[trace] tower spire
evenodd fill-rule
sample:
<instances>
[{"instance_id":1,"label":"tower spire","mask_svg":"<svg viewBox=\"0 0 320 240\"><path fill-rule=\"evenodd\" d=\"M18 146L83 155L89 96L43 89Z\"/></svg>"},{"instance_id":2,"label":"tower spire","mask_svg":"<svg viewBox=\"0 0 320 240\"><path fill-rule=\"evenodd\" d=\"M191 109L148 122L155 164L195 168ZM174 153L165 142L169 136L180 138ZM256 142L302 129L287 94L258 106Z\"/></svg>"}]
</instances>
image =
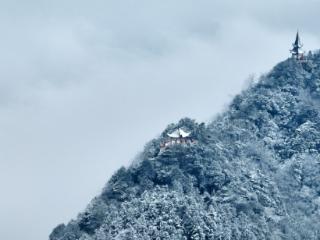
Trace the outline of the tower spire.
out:
<instances>
[{"instance_id":1,"label":"tower spire","mask_svg":"<svg viewBox=\"0 0 320 240\"><path fill-rule=\"evenodd\" d=\"M303 53L302 48L303 44L301 42L299 34L299 31L297 31L295 40L293 44L292 45L293 48L290 51L292 55L293 58L298 59L298 60L303 59Z\"/></svg>"}]
</instances>

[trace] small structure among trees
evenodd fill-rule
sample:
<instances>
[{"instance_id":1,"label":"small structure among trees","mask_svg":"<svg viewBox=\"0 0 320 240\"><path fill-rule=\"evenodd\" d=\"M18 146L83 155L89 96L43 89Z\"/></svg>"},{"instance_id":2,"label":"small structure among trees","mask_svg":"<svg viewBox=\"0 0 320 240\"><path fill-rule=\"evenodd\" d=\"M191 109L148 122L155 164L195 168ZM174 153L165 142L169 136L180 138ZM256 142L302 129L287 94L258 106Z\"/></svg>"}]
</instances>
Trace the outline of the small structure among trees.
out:
<instances>
[{"instance_id":1,"label":"small structure among trees","mask_svg":"<svg viewBox=\"0 0 320 240\"><path fill-rule=\"evenodd\" d=\"M191 132L186 131L181 128L179 128L170 133L167 133L167 137L160 145L160 146L162 150L168 147L179 144L182 145L189 145L195 142L195 141L191 136Z\"/></svg>"},{"instance_id":2,"label":"small structure among trees","mask_svg":"<svg viewBox=\"0 0 320 240\"><path fill-rule=\"evenodd\" d=\"M298 30L296 36L294 43L292 45L293 48L290 51L292 55L293 58L300 61L302 60L303 62L304 58L304 52L302 51L303 43L302 45L300 38Z\"/></svg>"}]
</instances>

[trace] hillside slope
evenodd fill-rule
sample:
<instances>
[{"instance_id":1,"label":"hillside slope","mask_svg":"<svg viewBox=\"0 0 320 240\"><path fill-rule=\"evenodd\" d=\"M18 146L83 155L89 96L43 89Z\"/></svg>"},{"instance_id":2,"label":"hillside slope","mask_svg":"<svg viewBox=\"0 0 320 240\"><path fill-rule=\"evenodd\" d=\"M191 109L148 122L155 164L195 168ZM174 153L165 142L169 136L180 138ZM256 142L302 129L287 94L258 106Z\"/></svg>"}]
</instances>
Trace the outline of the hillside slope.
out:
<instances>
[{"instance_id":1,"label":"hillside slope","mask_svg":"<svg viewBox=\"0 0 320 240\"><path fill-rule=\"evenodd\" d=\"M128 168L120 168L108 182L100 195L93 199L85 211L66 225L62 224L55 228L50 236L50 240L87 240L132 239L147 240L155 239L194 240L215 239L320 239L320 106L320 53L309 54L309 62L300 63L292 59L279 63L271 72L261 77L260 81L239 95L235 97L228 110L206 125L186 118L175 124L170 124L160 137L149 142L138 160ZM178 127L184 127L191 131L196 143L188 147L177 145L160 152L160 143L166 138L166 134Z\"/></svg>"}]
</instances>

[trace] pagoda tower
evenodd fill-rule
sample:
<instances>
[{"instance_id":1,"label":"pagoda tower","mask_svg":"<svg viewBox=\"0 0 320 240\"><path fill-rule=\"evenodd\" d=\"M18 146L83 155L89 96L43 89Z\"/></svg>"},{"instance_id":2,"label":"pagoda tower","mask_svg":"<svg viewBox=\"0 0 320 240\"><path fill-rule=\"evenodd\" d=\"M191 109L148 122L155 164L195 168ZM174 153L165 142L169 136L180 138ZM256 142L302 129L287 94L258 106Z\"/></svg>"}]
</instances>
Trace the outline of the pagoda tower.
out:
<instances>
[{"instance_id":1,"label":"pagoda tower","mask_svg":"<svg viewBox=\"0 0 320 240\"><path fill-rule=\"evenodd\" d=\"M292 45L293 48L290 51L292 55L292 57L298 60L303 60L304 54L304 53L302 50L303 43L302 45L300 38L299 33L297 30L296 38L293 44Z\"/></svg>"}]
</instances>

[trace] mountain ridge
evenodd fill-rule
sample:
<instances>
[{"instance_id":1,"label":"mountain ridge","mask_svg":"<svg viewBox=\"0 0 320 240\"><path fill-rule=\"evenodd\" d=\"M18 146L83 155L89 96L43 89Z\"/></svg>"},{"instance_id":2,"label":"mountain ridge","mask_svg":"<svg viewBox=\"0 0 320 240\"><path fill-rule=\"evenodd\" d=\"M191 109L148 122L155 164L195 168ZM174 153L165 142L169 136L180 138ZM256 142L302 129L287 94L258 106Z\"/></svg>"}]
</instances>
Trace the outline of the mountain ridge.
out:
<instances>
[{"instance_id":1,"label":"mountain ridge","mask_svg":"<svg viewBox=\"0 0 320 240\"><path fill-rule=\"evenodd\" d=\"M62 224L56 227L50 235L49 240L160 239L306 239L320 239L320 162L320 52L308 54L307 61L301 62L291 58L276 65L271 71L260 78L259 82L255 83L234 98L227 111L223 112L207 125L187 118L182 119L176 124L170 124L159 137L150 141L134 163L127 168L120 168L111 178L102 191L75 220L70 221L67 225ZM184 127L191 131L196 143L188 146L178 145L160 151L161 142L166 138L168 133L180 127Z\"/></svg>"}]
</instances>

